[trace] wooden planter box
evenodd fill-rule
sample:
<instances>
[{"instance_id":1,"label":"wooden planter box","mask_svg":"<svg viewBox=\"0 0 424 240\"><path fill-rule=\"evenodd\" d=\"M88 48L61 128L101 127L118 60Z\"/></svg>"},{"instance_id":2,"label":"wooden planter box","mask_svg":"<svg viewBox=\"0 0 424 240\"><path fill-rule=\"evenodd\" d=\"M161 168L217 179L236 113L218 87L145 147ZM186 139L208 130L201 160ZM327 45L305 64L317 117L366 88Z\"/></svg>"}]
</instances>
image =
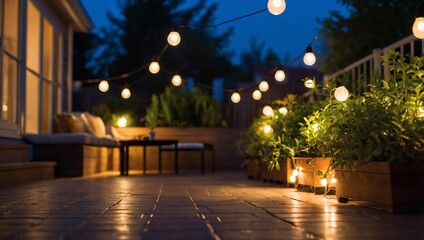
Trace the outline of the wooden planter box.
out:
<instances>
[{"instance_id":1,"label":"wooden planter box","mask_svg":"<svg viewBox=\"0 0 424 240\"><path fill-rule=\"evenodd\" d=\"M331 161L331 158L324 158L318 157L314 158L300 157L295 157L294 160L299 170L299 174L297 177L297 183L304 186L308 186L314 189L317 188L325 188L321 184L321 179L318 173L319 169L324 173L325 173ZM331 182L332 175L328 174L326 178L329 184L329 187L333 188L336 187L334 183ZM334 175L334 170L333 173Z\"/></svg>"},{"instance_id":2,"label":"wooden planter box","mask_svg":"<svg viewBox=\"0 0 424 240\"><path fill-rule=\"evenodd\" d=\"M246 166L247 174L248 178L253 179L260 179L260 170L259 163L257 160L249 158L248 160L247 158Z\"/></svg>"},{"instance_id":3,"label":"wooden planter box","mask_svg":"<svg viewBox=\"0 0 424 240\"><path fill-rule=\"evenodd\" d=\"M272 171L269 171L268 166L265 164L261 164L260 169L260 178L265 181L269 181L273 182L282 183L288 185L288 177L291 175L291 168L290 171L290 175L288 173L289 170L288 165L288 159L284 159L279 161L280 169L278 170L274 168Z\"/></svg>"},{"instance_id":4,"label":"wooden planter box","mask_svg":"<svg viewBox=\"0 0 424 240\"><path fill-rule=\"evenodd\" d=\"M399 163L377 162L369 162L351 170L343 169L336 169L337 186L336 197L339 202L346 202L350 200L356 200L365 201L367 205L388 211L394 213L413 211L418 209L422 210L424 206L424 189L423 185L424 179L424 164L420 163Z\"/></svg>"}]
</instances>

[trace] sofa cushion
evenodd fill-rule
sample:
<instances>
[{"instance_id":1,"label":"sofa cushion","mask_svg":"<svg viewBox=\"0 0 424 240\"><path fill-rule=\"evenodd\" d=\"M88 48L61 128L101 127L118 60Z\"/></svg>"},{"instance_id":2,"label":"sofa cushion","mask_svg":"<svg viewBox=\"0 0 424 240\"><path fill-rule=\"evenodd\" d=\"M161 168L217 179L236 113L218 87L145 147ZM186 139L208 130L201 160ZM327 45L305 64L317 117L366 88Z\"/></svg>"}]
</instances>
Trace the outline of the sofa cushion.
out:
<instances>
[{"instance_id":1,"label":"sofa cushion","mask_svg":"<svg viewBox=\"0 0 424 240\"><path fill-rule=\"evenodd\" d=\"M72 113L60 113L62 114L57 114L54 119L54 132L57 133L81 133L86 131L86 128L83 121L82 120L79 116Z\"/></svg>"},{"instance_id":2,"label":"sofa cushion","mask_svg":"<svg viewBox=\"0 0 424 240\"><path fill-rule=\"evenodd\" d=\"M82 118L85 123L87 127L89 132L94 135L98 137L105 137L106 135L106 129L105 125L103 121L100 117L95 116L89 113L84 113L83 115L82 113Z\"/></svg>"}]
</instances>

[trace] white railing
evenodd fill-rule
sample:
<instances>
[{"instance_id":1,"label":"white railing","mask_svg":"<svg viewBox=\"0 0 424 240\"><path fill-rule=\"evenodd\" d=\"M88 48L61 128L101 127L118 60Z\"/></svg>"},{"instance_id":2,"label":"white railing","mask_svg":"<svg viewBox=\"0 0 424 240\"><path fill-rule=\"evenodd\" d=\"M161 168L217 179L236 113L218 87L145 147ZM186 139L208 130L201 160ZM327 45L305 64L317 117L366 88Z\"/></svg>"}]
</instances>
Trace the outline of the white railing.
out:
<instances>
[{"instance_id":1,"label":"white railing","mask_svg":"<svg viewBox=\"0 0 424 240\"><path fill-rule=\"evenodd\" d=\"M348 89L354 93L364 92L367 88L368 84L377 78L386 78L390 73L388 66L382 65L381 58L382 56L386 57L389 55L389 51L392 50L399 52L401 56L411 55L412 57L417 56L424 56L424 41L416 38L412 35L409 36L382 49L375 49L373 53L361 59L341 70L332 74L326 74L324 77L324 83L336 78L340 79L350 85Z\"/></svg>"}]
</instances>

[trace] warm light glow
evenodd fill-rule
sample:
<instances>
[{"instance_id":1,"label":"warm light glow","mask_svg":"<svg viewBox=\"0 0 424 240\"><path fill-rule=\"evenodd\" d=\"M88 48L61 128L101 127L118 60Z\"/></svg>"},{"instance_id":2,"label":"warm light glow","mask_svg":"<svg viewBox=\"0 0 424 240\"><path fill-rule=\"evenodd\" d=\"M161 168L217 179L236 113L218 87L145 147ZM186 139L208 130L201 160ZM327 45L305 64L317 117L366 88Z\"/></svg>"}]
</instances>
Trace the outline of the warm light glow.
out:
<instances>
[{"instance_id":1,"label":"warm light glow","mask_svg":"<svg viewBox=\"0 0 424 240\"><path fill-rule=\"evenodd\" d=\"M275 72L275 77L276 81L280 82L284 81L286 76L284 71L280 69Z\"/></svg>"},{"instance_id":2,"label":"warm light glow","mask_svg":"<svg viewBox=\"0 0 424 240\"><path fill-rule=\"evenodd\" d=\"M264 133L267 134L274 132L273 131L272 127L269 125L265 125L263 129Z\"/></svg>"},{"instance_id":3,"label":"warm light glow","mask_svg":"<svg viewBox=\"0 0 424 240\"><path fill-rule=\"evenodd\" d=\"M424 108L423 107L419 107L417 111L417 116L420 117L424 117Z\"/></svg>"},{"instance_id":4,"label":"warm light glow","mask_svg":"<svg viewBox=\"0 0 424 240\"><path fill-rule=\"evenodd\" d=\"M288 109L285 107L281 107L279 110L279 111L282 115L286 115L288 113Z\"/></svg>"},{"instance_id":5,"label":"warm light glow","mask_svg":"<svg viewBox=\"0 0 424 240\"><path fill-rule=\"evenodd\" d=\"M294 169L292 174L294 175L292 176L298 176L299 174L299 170L298 169Z\"/></svg>"},{"instance_id":6,"label":"warm light glow","mask_svg":"<svg viewBox=\"0 0 424 240\"><path fill-rule=\"evenodd\" d=\"M303 60L306 65L311 66L316 63L316 58L312 50L312 47L309 45L306 49L305 54Z\"/></svg>"},{"instance_id":7,"label":"warm light glow","mask_svg":"<svg viewBox=\"0 0 424 240\"><path fill-rule=\"evenodd\" d=\"M149 66L149 71L153 74L157 74L160 70L160 66L158 62L156 61L152 61Z\"/></svg>"},{"instance_id":8,"label":"warm light glow","mask_svg":"<svg viewBox=\"0 0 424 240\"><path fill-rule=\"evenodd\" d=\"M181 38L179 33L176 31L171 31L168 36L167 39L168 43L172 46L176 46L181 42Z\"/></svg>"},{"instance_id":9,"label":"warm light glow","mask_svg":"<svg viewBox=\"0 0 424 240\"><path fill-rule=\"evenodd\" d=\"M415 19L412 29L413 34L416 38L423 39L424 39L424 17L419 17Z\"/></svg>"},{"instance_id":10,"label":"warm light glow","mask_svg":"<svg viewBox=\"0 0 424 240\"><path fill-rule=\"evenodd\" d=\"M273 109L271 109L273 108L269 106L265 106L262 111L265 116L272 116L274 113Z\"/></svg>"},{"instance_id":11,"label":"warm light glow","mask_svg":"<svg viewBox=\"0 0 424 240\"><path fill-rule=\"evenodd\" d=\"M128 88L124 88L121 93L122 98L127 99L131 97L131 92Z\"/></svg>"},{"instance_id":12,"label":"warm light glow","mask_svg":"<svg viewBox=\"0 0 424 240\"><path fill-rule=\"evenodd\" d=\"M296 181L296 176L292 175L291 175L289 179L291 183L297 182Z\"/></svg>"},{"instance_id":13,"label":"warm light glow","mask_svg":"<svg viewBox=\"0 0 424 240\"><path fill-rule=\"evenodd\" d=\"M124 117L120 117L117 122L118 127L126 127L127 125L127 119Z\"/></svg>"},{"instance_id":14,"label":"warm light glow","mask_svg":"<svg viewBox=\"0 0 424 240\"><path fill-rule=\"evenodd\" d=\"M2 109L5 113L6 112L8 111L8 105L7 104L3 104Z\"/></svg>"},{"instance_id":15,"label":"warm light glow","mask_svg":"<svg viewBox=\"0 0 424 240\"><path fill-rule=\"evenodd\" d=\"M320 184L323 186L327 186L328 184L328 182L326 178L322 178L320 181Z\"/></svg>"},{"instance_id":16,"label":"warm light glow","mask_svg":"<svg viewBox=\"0 0 424 240\"><path fill-rule=\"evenodd\" d=\"M334 183L332 184L336 183L336 178L334 177L331 178L331 183Z\"/></svg>"},{"instance_id":17,"label":"warm light glow","mask_svg":"<svg viewBox=\"0 0 424 240\"><path fill-rule=\"evenodd\" d=\"M267 81L261 81L259 85L259 90L263 92L265 92L269 89L269 85Z\"/></svg>"},{"instance_id":18,"label":"warm light glow","mask_svg":"<svg viewBox=\"0 0 424 240\"><path fill-rule=\"evenodd\" d=\"M304 83L304 86L307 88L313 88L315 87L315 83L313 79L306 79Z\"/></svg>"},{"instance_id":19,"label":"warm light glow","mask_svg":"<svg viewBox=\"0 0 424 240\"><path fill-rule=\"evenodd\" d=\"M319 125L320 124L316 123L312 125L312 127L315 133L318 129Z\"/></svg>"},{"instance_id":20,"label":"warm light glow","mask_svg":"<svg viewBox=\"0 0 424 240\"><path fill-rule=\"evenodd\" d=\"M269 12L274 15L279 15L283 13L286 7L286 4L284 0L269 0L267 6Z\"/></svg>"},{"instance_id":21,"label":"warm light glow","mask_svg":"<svg viewBox=\"0 0 424 240\"><path fill-rule=\"evenodd\" d=\"M181 76L177 74L176 76L175 74L172 78L172 84L175 86L180 86L182 84L182 80Z\"/></svg>"},{"instance_id":22,"label":"warm light glow","mask_svg":"<svg viewBox=\"0 0 424 240\"><path fill-rule=\"evenodd\" d=\"M233 103L237 103L240 102L241 98L240 94L238 92L234 92L231 96L231 100Z\"/></svg>"},{"instance_id":23,"label":"warm light glow","mask_svg":"<svg viewBox=\"0 0 424 240\"><path fill-rule=\"evenodd\" d=\"M341 87L336 88L335 93L335 97L338 101L342 102L347 100L349 96L349 91L343 86L339 86Z\"/></svg>"},{"instance_id":24,"label":"warm light glow","mask_svg":"<svg viewBox=\"0 0 424 240\"><path fill-rule=\"evenodd\" d=\"M107 92L109 89L109 84L106 80L102 80L99 84L99 85L98 87L101 92Z\"/></svg>"},{"instance_id":25,"label":"warm light glow","mask_svg":"<svg viewBox=\"0 0 424 240\"><path fill-rule=\"evenodd\" d=\"M262 98L262 94L261 91L257 90L255 90L252 94L252 98L255 100L260 100Z\"/></svg>"}]
</instances>

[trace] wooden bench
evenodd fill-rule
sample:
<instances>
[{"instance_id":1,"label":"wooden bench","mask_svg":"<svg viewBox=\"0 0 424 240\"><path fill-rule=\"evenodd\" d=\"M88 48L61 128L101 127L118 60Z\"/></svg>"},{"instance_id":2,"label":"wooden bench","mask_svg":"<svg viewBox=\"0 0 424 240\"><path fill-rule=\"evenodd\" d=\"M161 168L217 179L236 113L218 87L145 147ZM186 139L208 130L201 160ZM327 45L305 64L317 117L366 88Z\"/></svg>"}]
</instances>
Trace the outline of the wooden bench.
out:
<instances>
[{"instance_id":1,"label":"wooden bench","mask_svg":"<svg viewBox=\"0 0 424 240\"><path fill-rule=\"evenodd\" d=\"M211 151L212 155L212 171L215 172L215 159L213 145L208 143L179 143L178 142L177 147L178 152L183 151L196 151L201 153L201 173L204 174L205 168L205 150L207 150ZM159 151L175 151L175 146L173 145L162 145L164 146L160 146ZM178 173L178 161L176 161L176 167L175 165L176 173Z\"/></svg>"}]
</instances>

